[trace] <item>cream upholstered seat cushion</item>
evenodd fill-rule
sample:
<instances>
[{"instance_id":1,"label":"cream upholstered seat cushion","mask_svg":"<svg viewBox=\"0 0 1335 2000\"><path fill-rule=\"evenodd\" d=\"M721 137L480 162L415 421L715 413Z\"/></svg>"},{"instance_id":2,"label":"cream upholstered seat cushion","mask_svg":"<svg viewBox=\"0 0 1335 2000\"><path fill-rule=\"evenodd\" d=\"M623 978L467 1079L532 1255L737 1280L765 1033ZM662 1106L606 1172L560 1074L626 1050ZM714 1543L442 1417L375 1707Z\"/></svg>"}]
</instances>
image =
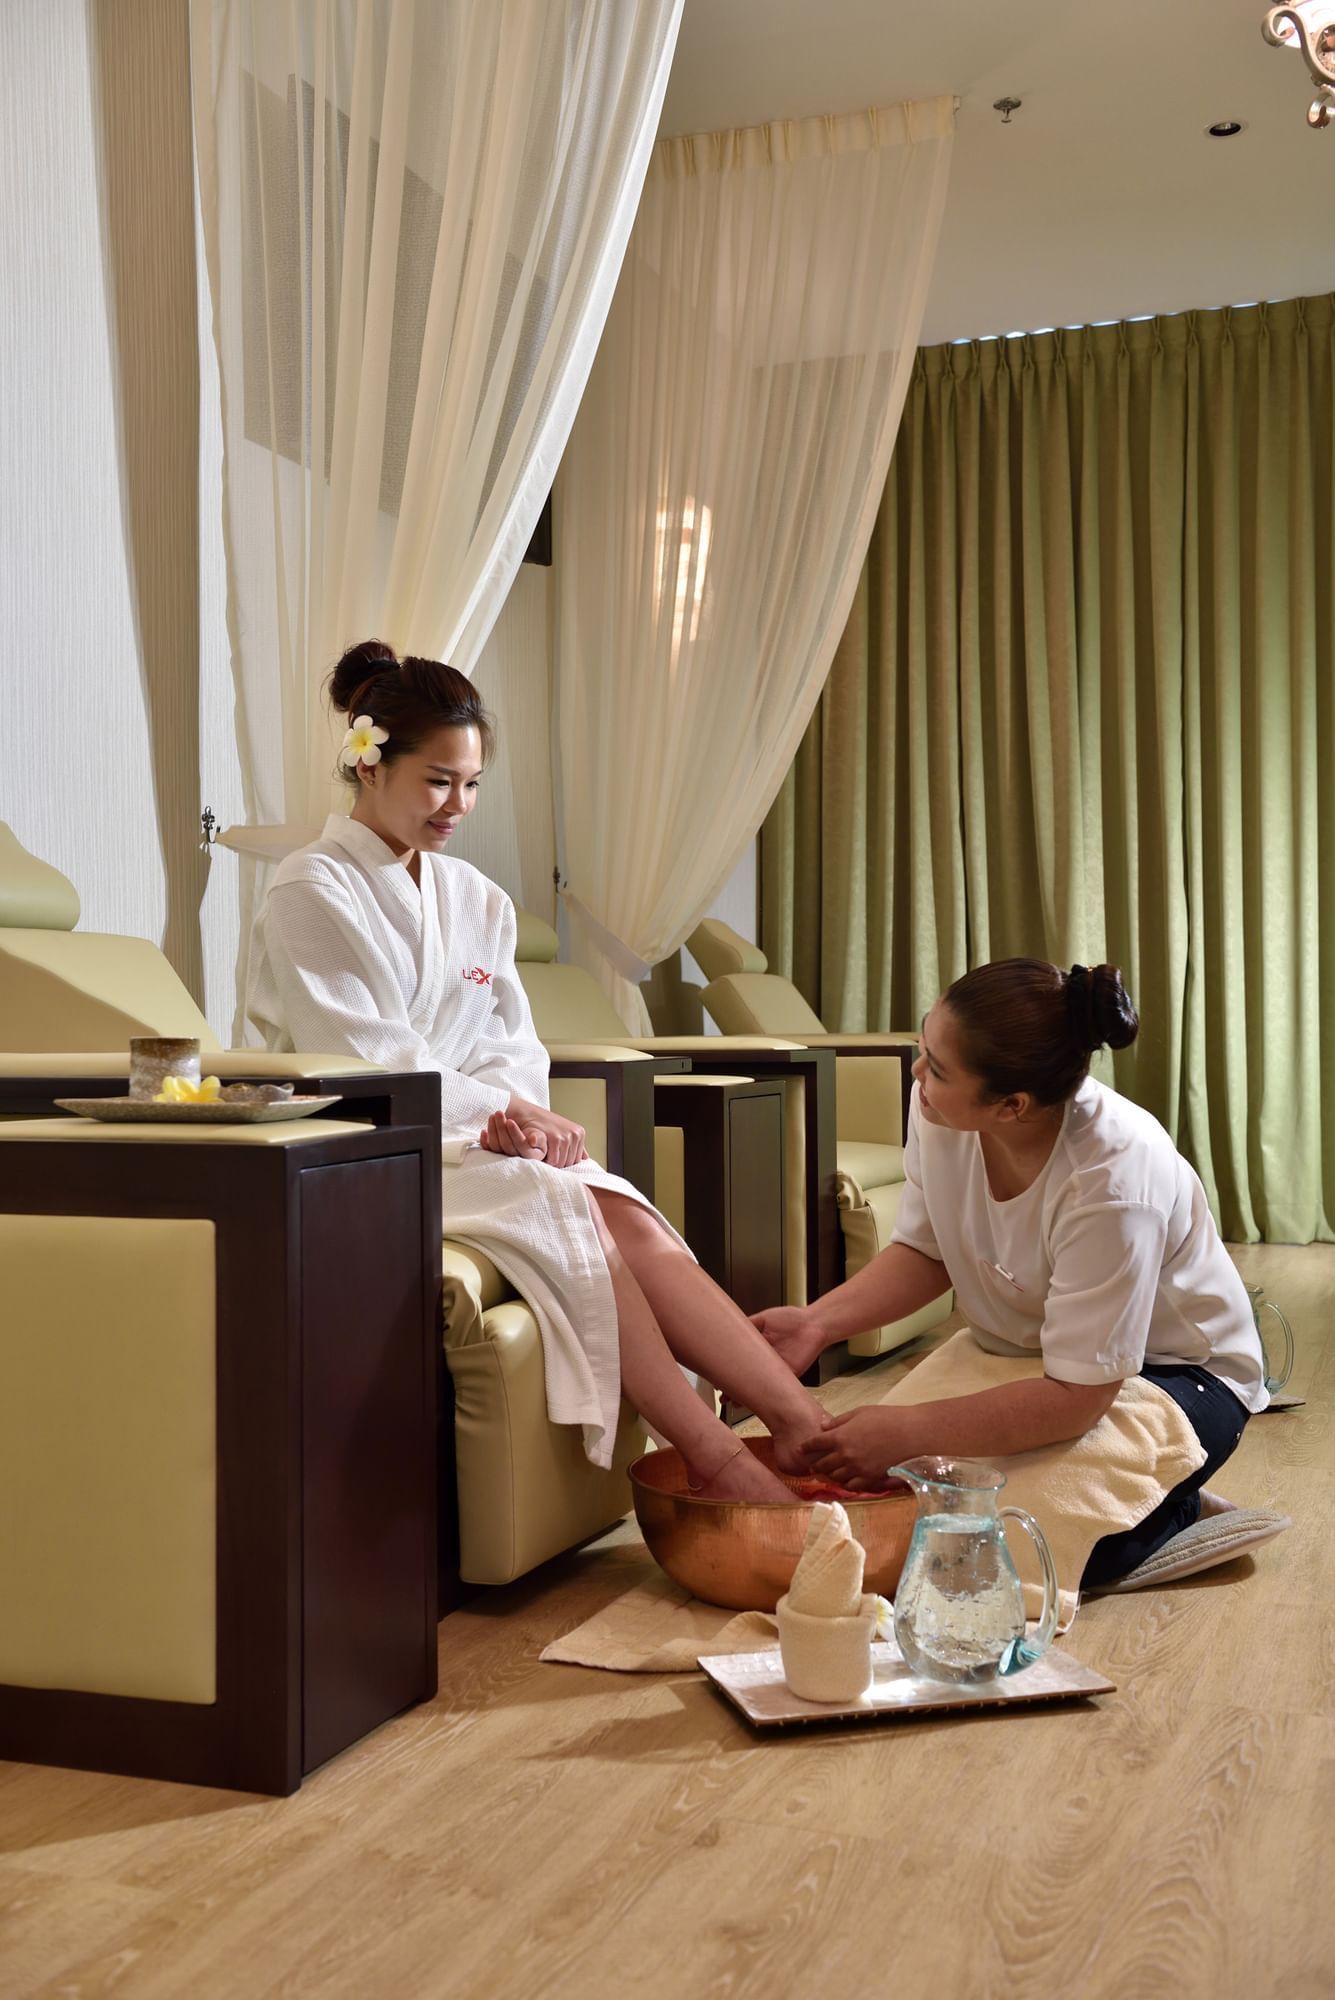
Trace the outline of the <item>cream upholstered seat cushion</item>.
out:
<instances>
[{"instance_id":1,"label":"cream upholstered seat cushion","mask_svg":"<svg viewBox=\"0 0 1335 2000\"><path fill-rule=\"evenodd\" d=\"M527 994L539 1038L548 1045L626 1040L628 1029L595 979L581 967L548 962L517 961L518 974Z\"/></svg>"},{"instance_id":2,"label":"cream upholstered seat cushion","mask_svg":"<svg viewBox=\"0 0 1335 2000\"><path fill-rule=\"evenodd\" d=\"M760 948L720 919L705 918L688 939L688 947L709 982L702 995L704 1007L724 1035L762 1034L798 1037L824 1032L822 1023L791 981L768 972L768 961Z\"/></svg>"},{"instance_id":3,"label":"cream upholstered seat cushion","mask_svg":"<svg viewBox=\"0 0 1335 2000\"><path fill-rule=\"evenodd\" d=\"M903 1149L901 1145L839 1139L836 1151L837 1173L841 1184L848 1182L852 1196L846 1205L853 1206L868 1198L869 1194L889 1186L898 1187L905 1179Z\"/></svg>"},{"instance_id":4,"label":"cream upholstered seat cushion","mask_svg":"<svg viewBox=\"0 0 1335 2000\"><path fill-rule=\"evenodd\" d=\"M542 1339L532 1312L488 1257L473 1247L446 1241L443 1247L445 1356L453 1385L461 1576L466 1583L503 1585L579 1542L602 1532L631 1509L631 1493L624 1469L646 1446L647 1436L638 1418L624 1406L612 1469L604 1471L588 1463L578 1427L553 1425L548 1418Z\"/></svg>"},{"instance_id":5,"label":"cream upholstered seat cushion","mask_svg":"<svg viewBox=\"0 0 1335 2000\"><path fill-rule=\"evenodd\" d=\"M587 1462L579 1427L552 1424L548 1418L542 1338L530 1308L515 1296L489 1307L479 1318L475 1337L459 1343L451 1330L445 1349L453 1385L461 1575L467 1583L504 1585L579 1542L600 1533L631 1509L631 1492L624 1468L646 1448L647 1436L638 1419L624 1406L611 1470L601 1470Z\"/></svg>"},{"instance_id":6,"label":"cream upholstered seat cushion","mask_svg":"<svg viewBox=\"0 0 1335 2000\"><path fill-rule=\"evenodd\" d=\"M740 972L727 974L709 983L704 990L703 1004L724 1035L775 1035L796 1038L824 1032L821 1021L791 982L769 972Z\"/></svg>"},{"instance_id":7,"label":"cream upholstered seat cushion","mask_svg":"<svg viewBox=\"0 0 1335 2000\"><path fill-rule=\"evenodd\" d=\"M841 1142L894 1142L898 1151L904 1128L905 1071L900 1058L893 1054L836 1054L837 1129ZM902 1156L891 1177L902 1177Z\"/></svg>"},{"instance_id":8,"label":"cream upholstered seat cushion","mask_svg":"<svg viewBox=\"0 0 1335 2000\"><path fill-rule=\"evenodd\" d=\"M198 1037L202 1050L216 1051L221 1045L191 996L161 951L147 939L49 929L0 928L0 1047L31 1052L78 1050L122 1050L133 1035Z\"/></svg>"},{"instance_id":9,"label":"cream upholstered seat cushion","mask_svg":"<svg viewBox=\"0 0 1335 2000\"><path fill-rule=\"evenodd\" d=\"M215 1227L205 1218L0 1214L0 1264L7 1274L0 1320L0 1683L146 1700L206 1704L216 1700L217 1381ZM48 1137L55 1121L35 1121L37 1136Z\"/></svg>"},{"instance_id":10,"label":"cream upholstered seat cushion","mask_svg":"<svg viewBox=\"0 0 1335 2000\"><path fill-rule=\"evenodd\" d=\"M0 929L44 929L60 931L72 930L79 920L80 902L75 886L57 869L25 850L6 823L0 821Z\"/></svg>"},{"instance_id":11,"label":"cream upholstered seat cushion","mask_svg":"<svg viewBox=\"0 0 1335 2000\"><path fill-rule=\"evenodd\" d=\"M765 973L768 969L768 962L760 947L720 920L706 917L698 925L688 941L688 947L708 981L739 973Z\"/></svg>"},{"instance_id":12,"label":"cream upholstered seat cushion","mask_svg":"<svg viewBox=\"0 0 1335 2000\"><path fill-rule=\"evenodd\" d=\"M29 1052L124 1049L131 1036L146 1034L197 1037L203 1050L220 1047L197 1005L161 951L147 939L75 932L81 906L75 888L58 870L27 852L7 826L0 822L0 1049Z\"/></svg>"},{"instance_id":13,"label":"cream upholstered seat cushion","mask_svg":"<svg viewBox=\"0 0 1335 2000\"><path fill-rule=\"evenodd\" d=\"M854 1268L860 1269L889 1245L904 1186L903 1180L872 1185L864 1191L856 1182L840 1174L837 1182L841 1224L845 1235L846 1255L857 1260Z\"/></svg>"},{"instance_id":14,"label":"cream upholstered seat cushion","mask_svg":"<svg viewBox=\"0 0 1335 2000\"><path fill-rule=\"evenodd\" d=\"M841 1172L838 1183L839 1214L848 1274L862 1269L890 1244L904 1186L903 1178L871 1186L864 1192ZM935 1300L891 1324L848 1337L849 1352L864 1358L892 1351L938 1325L953 1309L953 1292L946 1290Z\"/></svg>"},{"instance_id":15,"label":"cream upholstered seat cushion","mask_svg":"<svg viewBox=\"0 0 1335 2000\"><path fill-rule=\"evenodd\" d=\"M460 1345L480 1336L481 1317L493 1306L516 1297L515 1290L486 1255L472 1246L454 1243L447 1238L442 1245L442 1267L445 1289L443 1312L446 1344Z\"/></svg>"},{"instance_id":16,"label":"cream upholstered seat cushion","mask_svg":"<svg viewBox=\"0 0 1335 2000\"><path fill-rule=\"evenodd\" d=\"M549 963L556 959L559 948L559 938L555 929L533 913L516 904L515 908L517 931L515 956L518 963Z\"/></svg>"}]
</instances>

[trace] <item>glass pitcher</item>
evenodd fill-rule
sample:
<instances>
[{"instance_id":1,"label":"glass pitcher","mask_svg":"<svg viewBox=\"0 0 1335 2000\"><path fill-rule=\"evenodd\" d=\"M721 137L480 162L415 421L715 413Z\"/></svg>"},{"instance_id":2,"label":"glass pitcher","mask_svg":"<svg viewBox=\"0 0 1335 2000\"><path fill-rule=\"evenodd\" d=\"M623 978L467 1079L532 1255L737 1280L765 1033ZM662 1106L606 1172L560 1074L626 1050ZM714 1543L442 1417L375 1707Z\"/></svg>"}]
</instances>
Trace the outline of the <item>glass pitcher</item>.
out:
<instances>
[{"instance_id":1,"label":"glass pitcher","mask_svg":"<svg viewBox=\"0 0 1335 2000\"><path fill-rule=\"evenodd\" d=\"M1037 1662L1052 1641L1058 1613L1058 1584L1050 1548L1040 1527L1029 1514L1014 1506L998 1507L998 1497L1006 1479L994 1467L978 1461L920 1457L891 1468L891 1476L903 1476L915 1488L917 1514L910 1546L895 1596L894 1630L902 1655L914 1673L936 1680L974 1684L1012 1673ZM1033 1539L1042 1570L1045 1604L1036 1631L1027 1638L1023 1589L1008 1550L1003 1522L1015 1519Z\"/></svg>"},{"instance_id":2,"label":"glass pitcher","mask_svg":"<svg viewBox=\"0 0 1335 2000\"><path fill-rule=\"evenodd\" d=\"M1246 1288L1262 1348L1265 1386L1269 1395L1276 1395L1285 1388L1291 1374L1295 1355L1294 1335L1286 1316L1278 1306L1264 1297L1263 1287L1249 1284ZM1272 1314L1277 1322L1282 1345L1279 1366L1274 1365L1266 1346L1261 1317L1263 1312Z\"/></svg>"}]
</instances>

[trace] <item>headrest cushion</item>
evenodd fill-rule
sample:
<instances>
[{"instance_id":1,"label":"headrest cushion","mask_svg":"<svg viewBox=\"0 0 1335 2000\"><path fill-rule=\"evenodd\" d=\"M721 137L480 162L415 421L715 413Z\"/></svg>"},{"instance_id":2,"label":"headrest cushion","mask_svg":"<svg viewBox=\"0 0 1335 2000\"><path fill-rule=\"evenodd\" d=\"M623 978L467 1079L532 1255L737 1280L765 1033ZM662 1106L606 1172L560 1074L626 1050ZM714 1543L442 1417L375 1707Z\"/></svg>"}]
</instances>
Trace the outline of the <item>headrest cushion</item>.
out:
<instances>
[{"instance_id":1,"label":"headrest cushion","mask_svg":"<svg viewBox=\"0 0 1335 2000\"><path fill-rule=\"evenodd\" d=\"M516 961L545 963L555 960L559 947L558 935L554 928L532 913L516 905L517 930Z\"/></svg>"},{"instance_id":2,"label":"headrest cushion","mask_svg":"<svg viewBox=\"0 0 1335 2000\"><path fill-rule=\"evenodd\" d=\"M705 918L687 940L687 947L709 981L737 973L765 973L768 969L766 957L759 947L746 939L728 924L719 919Z\"/></svg>"},{"instance_id":3,"label":"headrest cushion","mask_svg":"<svg viewBox=\"0 0 1335 2000\"><path fill-rule=\"evenodd\" d=\"M80 901L74 885L56 868L25 850L7 825L0 821L0 928L38 930L74 930L80 916Z\"/></svg>"}]
</instances>

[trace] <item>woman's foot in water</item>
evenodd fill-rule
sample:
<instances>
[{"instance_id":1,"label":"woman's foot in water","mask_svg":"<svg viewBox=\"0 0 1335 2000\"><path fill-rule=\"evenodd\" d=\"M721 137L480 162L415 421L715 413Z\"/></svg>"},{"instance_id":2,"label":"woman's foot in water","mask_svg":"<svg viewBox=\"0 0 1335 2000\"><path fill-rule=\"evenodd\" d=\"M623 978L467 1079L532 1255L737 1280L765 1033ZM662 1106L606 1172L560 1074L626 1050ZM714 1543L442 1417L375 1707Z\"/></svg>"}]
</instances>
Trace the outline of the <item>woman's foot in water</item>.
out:
<instances>
[{"instance_id":1,"label":"woman's foot in water","mask_svg":"<svg viewBox=\"0 0 1335 2000\"><path fill-rule=\"evenodd\" d=\"M717 1466L707 1472L692 1465L689 1490L692 1495L705 1498L793 1504L795 1497L791 1490L740 1441L736 1446Z\"/></svg>"},{"instance_id":2,"label":"woman's foot in water","mask_svg":"<svg viewBox=\"0 0 1335 2000\"><path fill-rule=\"evenodd\" d=\"M781 1412L771 1409L764 1417L772 1439L775 1465L780 1472L800 1476L809 1475L812 1469L809 1447L820 1435L828 1421L826 1412L809 1392L799 1387L797 1397Z\"/></svg>"}]
</instances>

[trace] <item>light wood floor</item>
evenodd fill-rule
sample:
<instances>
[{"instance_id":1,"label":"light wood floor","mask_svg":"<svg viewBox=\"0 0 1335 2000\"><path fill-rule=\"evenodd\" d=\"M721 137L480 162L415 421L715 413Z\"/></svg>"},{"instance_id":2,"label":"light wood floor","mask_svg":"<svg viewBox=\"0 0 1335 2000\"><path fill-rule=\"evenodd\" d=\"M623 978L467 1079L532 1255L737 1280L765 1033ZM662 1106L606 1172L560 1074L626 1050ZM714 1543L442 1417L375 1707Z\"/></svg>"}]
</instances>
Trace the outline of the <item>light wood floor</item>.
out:
<instances>
[{"instance_id":1,"label":"light wood floor","mask_svg":"<svg viewBox=\"0 0 1335 2000\"><path fill-rule=\"evenodd\" d=\"M214 2000L214 1996L525 1996L728 1996L895 1996L895 2000L1077 1995L1079 2000L1312 2000L1335 1993L1335 1764L1331 1720L1335 1248L1242 1250L1240 1266L1287 1307L1298 1331L1300 1412L1256 1419L1219 1486L1235 1499L1291 1512L1293 1532L1205 1578L1085 1606L1067 1644L1120 1687L1096 1706L758 1739L699 1678L639 1678L537 1663L540 1646L627 1586L638 1569L625 1532L451 1618L441 1628L441 1695L335 1762L288 1802L0 1764L0 1994ZM868 1377L830 1385L832 1404L867 1394Z\"/></svg>"}]
</instances>

